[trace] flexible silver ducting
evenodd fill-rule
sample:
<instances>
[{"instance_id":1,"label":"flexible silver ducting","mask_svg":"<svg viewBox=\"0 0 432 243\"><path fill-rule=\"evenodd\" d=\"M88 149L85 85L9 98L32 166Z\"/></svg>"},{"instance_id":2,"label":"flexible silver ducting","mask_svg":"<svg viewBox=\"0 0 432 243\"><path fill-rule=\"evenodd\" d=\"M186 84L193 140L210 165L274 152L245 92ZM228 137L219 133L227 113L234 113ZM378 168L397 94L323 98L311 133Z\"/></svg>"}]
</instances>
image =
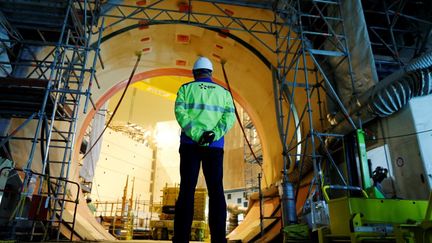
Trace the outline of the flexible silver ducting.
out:
<instances>
[{"instance_id":1,"label":"flexible silver ducting","mask_svg":"<svg viewBox=\"0 0 432 243\"><path fill-rule=\"evenodd\" d=\"M432 93L432 69L431 67L425 68L408 72L404 74L401 78L394 81L385 88L377 91L375 94L373 91L368 107L372 113L380 117L386 117L394 113L403 107L414 97L427 95ZM425 62L419 62L417 66L424 66L428 64ZM429 60L429 67L432 63L432 60ZM428 58L432 57L430 54ZM413 67L409 69L415 68Z\"/></svg>"},{"instance_id":2,"label":"flexible silver ducting","mask_svg":"<svg viewBox=\"0 0 432 243\"><path fill-rule=\"evenodd\" d=\"M415 70L427 68L431 66L432 64L432 52L428 52L430 53L427 53L418 58L417 58L412 61L407 65L403 68L406 72L415 71Z\"/></svg>"},{"instance_id":3,"label":"flexible silver ducting","mask_svg":"<svg viewBox=\"0 0 432 243\"><path fill-rule=\"evenodd\" d=\"M365 92L359 98L358 102L348 107L349 113L356 122L360 121L364 124L370 121L377 116L382 117L386 117L394 113L402 108L414 97L427 95L432 93L432 51L414 60L403 68L390 75ZM336 125L329 130L329 132L339 134L347 134L353 131L353 127L344 118L343 114L338 114L332 118Z\"/></svg>"}]
</instances>

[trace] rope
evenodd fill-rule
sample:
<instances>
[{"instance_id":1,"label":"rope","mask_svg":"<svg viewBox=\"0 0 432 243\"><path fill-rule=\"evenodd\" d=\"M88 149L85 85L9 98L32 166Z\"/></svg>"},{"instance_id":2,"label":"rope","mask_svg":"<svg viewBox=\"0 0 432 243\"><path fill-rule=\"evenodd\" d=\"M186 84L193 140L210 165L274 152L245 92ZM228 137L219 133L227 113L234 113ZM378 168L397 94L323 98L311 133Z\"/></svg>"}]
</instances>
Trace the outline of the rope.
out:
<instances>
[{"instance_id":1,"label":"rope","mask_svg":"<svg viewBox=\"0 0 432 243\"><path fill-rule=\"evenodd\" d=\"M96 140L82 158L82 160L87 156L99 141L103 135L106 130L109 126L115 115L129 87L136 70L141 58L141 52L137 53L136 52L137 58L137 59L133 69L130 75L129 79L123 92L114 110L112 115L109 120L106 124L103 130Z\"/></svg>"}]
</instances>

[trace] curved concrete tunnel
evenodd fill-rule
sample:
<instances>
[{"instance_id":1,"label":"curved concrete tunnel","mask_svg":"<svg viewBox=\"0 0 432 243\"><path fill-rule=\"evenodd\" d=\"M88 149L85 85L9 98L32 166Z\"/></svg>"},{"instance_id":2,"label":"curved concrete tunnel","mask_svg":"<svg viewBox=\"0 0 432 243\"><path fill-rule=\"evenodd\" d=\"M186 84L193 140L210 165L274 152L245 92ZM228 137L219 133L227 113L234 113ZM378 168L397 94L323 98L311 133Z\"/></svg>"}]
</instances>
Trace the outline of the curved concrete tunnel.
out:
<instances>
[{"instance_id":1,"label":"curved concrete tunnel","mask_svg":"<svg viewBox=\"0 0 432 243\"><path fill-rule=\"evenodd\" d=\"M137 24L130 25L126 22L114 29L106 29L104 33L105 39L101 44L101 55L104 65L104 69L99 65L97 69L97 76L101 87L98 89L95 84L92 91L92 98L99 108L115 91L121 90L125 85L136 59L135 51L142 51L142 57L133 81L139 81L146 78L168 75L174 75L191 77L191 67L195 59L201 55L211 58L215 68L214 77L217 82L223 85L225 83L220 62L226 60L226 69L235 100L245 109L253 121L261 140L263 155L263 166L265 187L280 181L283 168L282 148L276 114L272 75L270 65L277 66L277 56L262 44L274 45L274 36L259 37L259 41L247 32L241 31L231 31L228 36L209 29L185 24L166 24L150 25L143 28ZM85 200L81 197L77 215L77 223L83 225L79 228L86 232L78 232L89 240L114 239L96 221L88 209ZM88 114L81 115L77 124L77 132L76 147L80 144L86 128L96 111L89 109ZM273 19L273 12L266 10L254 11L246 8L238 7L233 7L233 11L241 11L246 16L261 15ZM78 181L79 170L76 149L75 158L72 162L70 172L71 180ZM295 95L295 106L303 107L307 99L305 95ZM178 35L190 37L186 43L178 39ZM16 159L21 166L25 166L25 159ZM22 131L24 133L31 131L32 127L30 126ZM293 133L294 125L290 125L291 131L289 135ZM304 126L303 132L308 132L308 127ZM179 66L176 60L180 60L183 65ZM314 113L315 119L318 113Z\"/></svg>"}]
</instances>

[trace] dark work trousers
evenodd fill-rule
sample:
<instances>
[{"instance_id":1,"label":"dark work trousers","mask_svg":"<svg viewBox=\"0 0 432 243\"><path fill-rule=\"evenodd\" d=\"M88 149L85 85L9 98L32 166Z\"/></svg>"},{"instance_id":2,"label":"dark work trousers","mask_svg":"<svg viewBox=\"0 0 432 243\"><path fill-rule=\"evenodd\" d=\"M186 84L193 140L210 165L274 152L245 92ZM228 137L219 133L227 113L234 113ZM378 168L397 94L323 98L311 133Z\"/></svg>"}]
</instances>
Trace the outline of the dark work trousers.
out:
<instances>
[{"instance_id":1,"label":"dark work trousers","mask_svg":"<svg viewBox=\"0 0 432 243\"><path fill-rule=\"evenodd\" d=\"M174 243L182 243L189 242L193 218L194 202L194 193L198 178L201 161L209 198L209 215L208 215L211 238L211 243L222 243L226 242L225 233L226 235L226 218L227 216L223 185L223 148L213 148L201 146L194 144L181 144L179 149L180 157L180 192L176 203L174 223Z\"/></svg>"}]
</instances>

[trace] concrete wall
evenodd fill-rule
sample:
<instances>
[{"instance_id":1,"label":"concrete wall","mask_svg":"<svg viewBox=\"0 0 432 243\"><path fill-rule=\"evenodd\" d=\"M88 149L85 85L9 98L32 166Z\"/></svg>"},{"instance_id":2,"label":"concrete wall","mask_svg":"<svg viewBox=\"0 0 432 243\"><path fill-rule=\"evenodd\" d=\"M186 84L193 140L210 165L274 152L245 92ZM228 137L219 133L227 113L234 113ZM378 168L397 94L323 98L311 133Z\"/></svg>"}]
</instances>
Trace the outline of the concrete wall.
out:
<instances>
[{"instance_id":1,"label":"concrete wall","mask_svg":"<svg viewBox=\"0 0 432 243\"><path fill-rule=\"evenodd\" d=\"M162 202L162 190L166 185L171 186L179 185L180 181L179 168L180 157L178 152L180 139L179 140L180 128L175 120L171 121L160 122L156 123L155 131L156 143L156 166L154 186L154 202Z\"/></svg>"},{"instance_id":2,"label":"concrete wall","mask_svg":"<svg viewBox=\"0 0 432 243\"><path fill-rule=\"evenodd\" d=\"M380 138L379 145L388 144L389 152L388 154L381 153L381 158L387 156L386 160L390 161L389 171L391 176L394 177L395 196L407 199L427 199L432 183L432 167L430 161L432 156L431 152L432 140L431 132L424 132L432 129L432 96L425 96L412 99L407 106L400 111L389 117L381 121L378 125L378 137Z\"/></svg>"},{"instance_id":3,"label":"concrete wall","mask_svg":"<svg viewBox=\"0 0 432 243\"><path fill-rule=\"evenodd\" d=\"M93 200L100 201L112 201L121 200L126 181L127 176L129 176L129 182L127 198L130 198L132 187L132 179L135 178L134 200L137 196L142 200L149 200L150 196L150 181L151 165L153 153L152 149L136 142L122 133L113 131L108 129L104 136L100 157L95 174L93 186L91 194Z\"/></svg>"}]
</instances>

